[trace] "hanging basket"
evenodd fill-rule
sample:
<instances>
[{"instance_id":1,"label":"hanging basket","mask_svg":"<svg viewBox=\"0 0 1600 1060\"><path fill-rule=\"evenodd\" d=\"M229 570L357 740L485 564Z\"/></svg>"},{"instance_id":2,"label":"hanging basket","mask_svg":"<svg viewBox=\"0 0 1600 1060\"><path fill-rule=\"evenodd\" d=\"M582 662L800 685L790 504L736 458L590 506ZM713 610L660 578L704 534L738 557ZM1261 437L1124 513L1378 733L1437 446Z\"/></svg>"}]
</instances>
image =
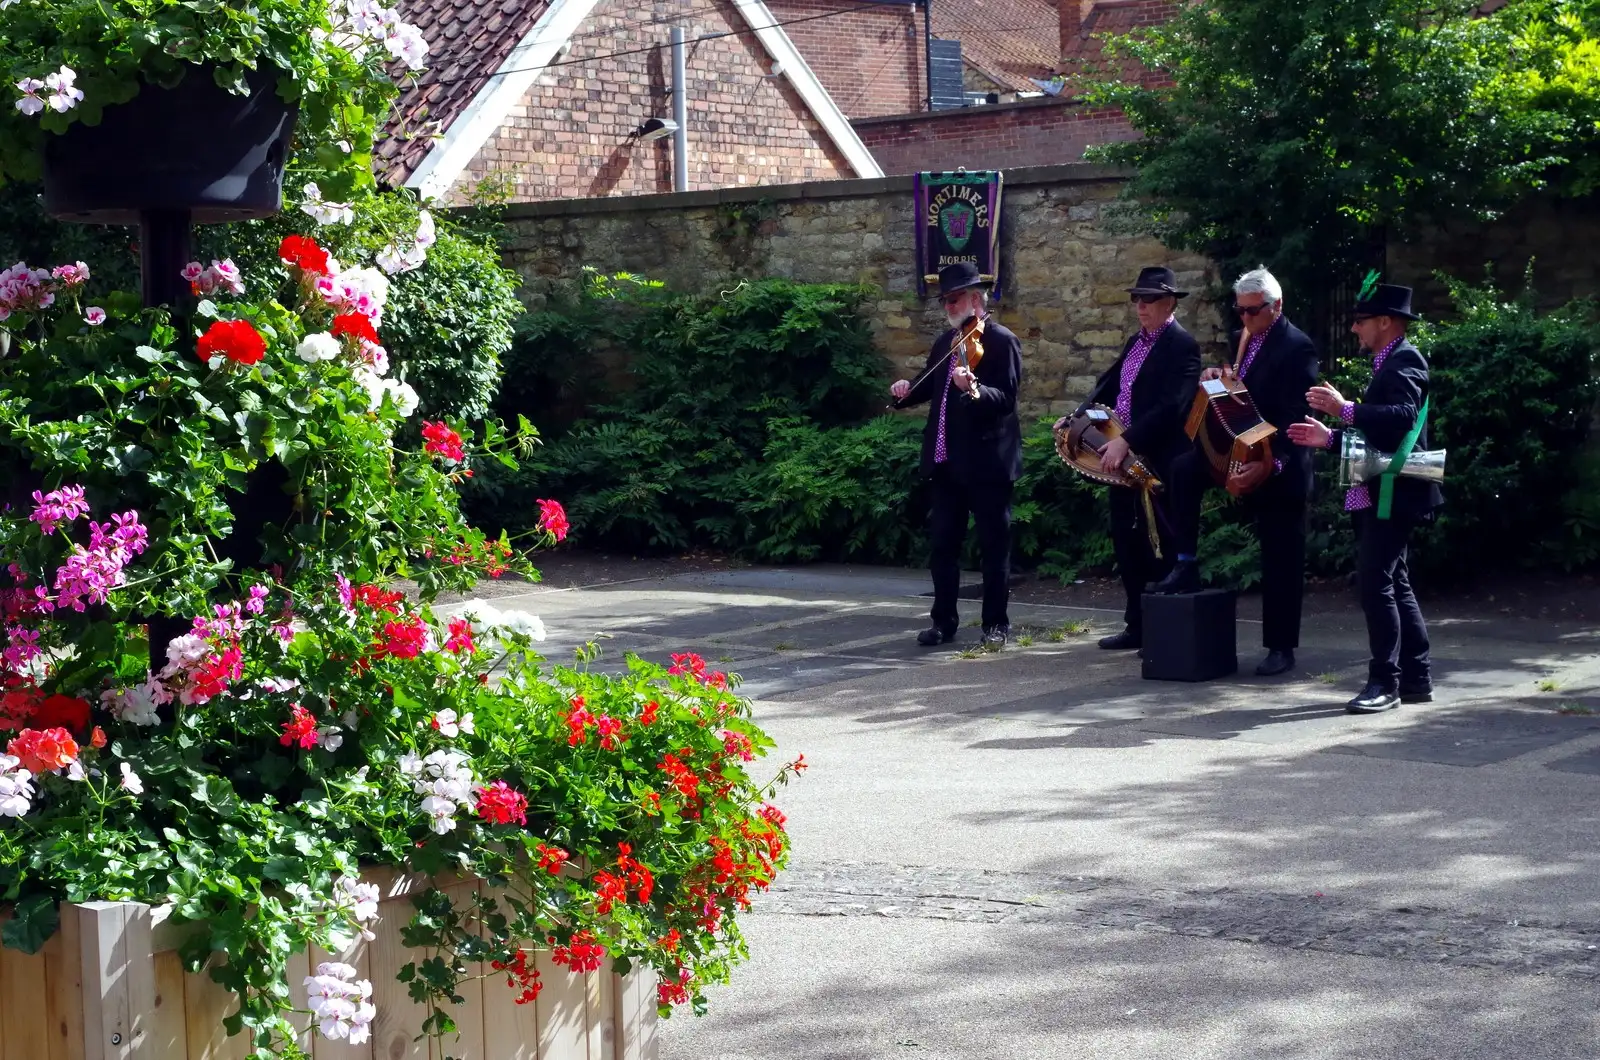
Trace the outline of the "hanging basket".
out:
<instances>
[{"instance_id":1,"label":"hanging basket","mask_svg":"<svg viewBox=\"0 0 1600 1060\"><path fill-rule=\"evenodd\" d=\"M73 124L64 134L47 137L43 158L44 200L47 213L70 222L128 225L138 224L142 213L161 212L186 214L196 223L217 223L265 217L280 210L283 172L297 109L277 95L278 71L270 66L249 73L250 95L236 95L217 85L210 66L192 68L173 89L144 85L130 102L106 108L98 125Z\"/></svg>"}]
</instances>

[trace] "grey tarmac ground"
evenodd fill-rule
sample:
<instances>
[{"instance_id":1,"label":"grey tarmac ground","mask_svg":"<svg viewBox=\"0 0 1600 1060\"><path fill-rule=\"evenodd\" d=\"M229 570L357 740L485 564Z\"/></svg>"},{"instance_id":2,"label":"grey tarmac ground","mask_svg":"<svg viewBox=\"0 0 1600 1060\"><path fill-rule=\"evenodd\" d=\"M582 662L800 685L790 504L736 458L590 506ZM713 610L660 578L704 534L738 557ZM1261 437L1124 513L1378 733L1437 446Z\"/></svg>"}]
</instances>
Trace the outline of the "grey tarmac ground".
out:
<instances>
[{"instance_id":1,"label":"grey tarmac ground","mask_svg":"<svg viewBox=\"0 0 1600 1060\"><path fill-rule=\"evenodd\" d=\"M1364 678L1365 641L1359 611L1337 590L1310 598L1298 669L1286 679L1255 679L1260 629L1241 602L1240 676L1196 686L1143 682L1135 656L1097 651L1093 639L1120 628L1120 615L1104 609L1015 602L1011 621L1034 636L995 655L967 653L978 632L966 627L954 647L926 651L912 642L926 621L925 573L867 568L729 569L656 563L536 586L497 583L490 590L547 622L552 660L598 634L611 665L627 650L658 659L689 649L740 675L782 757L804 752L811 769L781 795L796 851L789 871L743 920L752 953L731 986L712 989L708 1017L676 1016L661 1028L662 1060L761 1060L1049 1058L1600 1058L1600 713L1600 629L1574 617L1540 617L1462 601L1432 611L1437 701L1363 719L1341 709Z\"/></svg>"}]
</instances>

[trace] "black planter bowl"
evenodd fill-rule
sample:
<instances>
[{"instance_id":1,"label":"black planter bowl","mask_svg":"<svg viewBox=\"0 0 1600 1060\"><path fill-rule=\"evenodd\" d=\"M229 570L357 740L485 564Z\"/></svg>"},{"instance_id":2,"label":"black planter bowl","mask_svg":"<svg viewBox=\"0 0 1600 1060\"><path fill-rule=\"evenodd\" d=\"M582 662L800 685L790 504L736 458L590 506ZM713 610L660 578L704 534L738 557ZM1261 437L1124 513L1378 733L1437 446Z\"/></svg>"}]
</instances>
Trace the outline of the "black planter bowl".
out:
<instances>
[{"instance_id":1,"label":"black planter bowl","mask_svg":"<svg viewBox=\"0 0 1600 1060\"><path fill-rule=\"evenodd\" d=\"M272 216L280 209L283 172L298 109L277 96L278 70L267 66L249 73L250 96L234 95L216 84L211 66L193 67L173 89L145 84L130 102L105 108L99 125L73 124L64 134L47 136L43 156L44 204L48 213L63 221L133 226L151 213L180 214L197 223L219 223Z\"/></svg>"}]
</instances>

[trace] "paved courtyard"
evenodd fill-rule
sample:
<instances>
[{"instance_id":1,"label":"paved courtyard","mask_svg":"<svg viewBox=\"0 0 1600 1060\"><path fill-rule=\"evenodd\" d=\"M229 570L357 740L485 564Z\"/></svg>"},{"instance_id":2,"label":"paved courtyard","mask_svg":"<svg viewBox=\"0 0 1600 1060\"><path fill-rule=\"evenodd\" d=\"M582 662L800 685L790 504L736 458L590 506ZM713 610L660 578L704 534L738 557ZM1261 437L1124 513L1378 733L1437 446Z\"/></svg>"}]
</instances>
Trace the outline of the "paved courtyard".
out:
<instances>
[{"instance_id":1,"label":"paved courtyard","mask_svg":"<svg viewBox=\"0 0 1600 1060\"><path fill-rule=\"evenodd\" d=\"M730 987L713 989L708 1017L676 1016L660 1030L663 1060L808 1060L826 1058L1178 1058L1600 1058L1600 713L1600 633L1579 623L1468 613L1434 619L1437 702L1361 719L1341 709L1364 676L1364 636L1356 610L1309 610L1299 667L1289 679L1254 679L1260 626L1240 621L1241 676L1194 687L1141 681L1135 656L1097 651L1093 639L1121 627L1111 611L1015 604L1012 621L1033 631L1032 644L976 655L974 628L944 650L919 649L911 638L927 623L924 573L825 567L679 574L584 587L496 586L548 623L552 660L596 635L612 664L627 650L660 659L691 649L738 675L784 757L803 752L812 769L780 795L795 842L791 869L743 922L752 954Z\"/></svg>"}]
</instances>

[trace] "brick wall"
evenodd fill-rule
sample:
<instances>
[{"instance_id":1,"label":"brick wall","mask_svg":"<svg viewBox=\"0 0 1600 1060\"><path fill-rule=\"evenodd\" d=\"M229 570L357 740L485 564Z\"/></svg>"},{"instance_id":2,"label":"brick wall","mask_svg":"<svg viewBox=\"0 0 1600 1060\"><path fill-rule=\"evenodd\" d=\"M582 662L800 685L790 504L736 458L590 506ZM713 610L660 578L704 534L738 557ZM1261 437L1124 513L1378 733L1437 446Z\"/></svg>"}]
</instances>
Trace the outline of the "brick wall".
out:
<instances>
[{"instance_id":1,"label":"brick wall","mask_svg":"<svg viewBox=\"0 0 1600 1060\"><path fill-rule=\"evenodd\" d=\"M790 23L783 27L822 84L848 118L865 117L914 112L920 109L925 95L925 54L920 10L909 3L864 6L856 0L769 0L768 5L776 21Z\"/></svg>"},{"instance_id":2,"label":"brick wall","mask_svg":"<svg viewBox=\"0 0 1600 1060\"><path fill-rule=\"evenodd\" d=\"M688 187L696 189L851 177L853 172L784 77L763 78L772 61L731 3L719 0L686 10L684 3L667 0L605 0L575 32L567 63L542 76L464 173L456 188L469 187L487 177L507 180L515 201L655 193L672 190L671 137L641 143L630 136L650 116L671 117L669 27L682 24L689 38L734 30L734 35L688 45Z\"/></svg>"},{"instance_id":3,"label":"brick wall","mask_svg":"<svg viewBox=\"0 0 1600 1060\"><path fill-rule=\"evenodd\" d=\"M1170 79L1161 71L1149 70L1130 56L1104 57L1101 37L1125 34L1166 23L1178 12L1179 0L1060 0L1060 46L1063 73L1071 77L1105 77L1138 82L1151 86L1171 85Z\"/></svg>"},{"instance_id":4,"label":"brick wall","mask_svg":"<svg viewBox=\"0 0 1600 1060\"><path fill-rule=\"evenodd\" d=\"M1087 145L1130 139L1135 135L1118 109L1089 109L1066 99L1049 98L955 110L854 121L857 132L888 175L930 170L973 169L1008 169L1027 166L1065 164L1080 161Z\"/></svg>"}]
</instances>

